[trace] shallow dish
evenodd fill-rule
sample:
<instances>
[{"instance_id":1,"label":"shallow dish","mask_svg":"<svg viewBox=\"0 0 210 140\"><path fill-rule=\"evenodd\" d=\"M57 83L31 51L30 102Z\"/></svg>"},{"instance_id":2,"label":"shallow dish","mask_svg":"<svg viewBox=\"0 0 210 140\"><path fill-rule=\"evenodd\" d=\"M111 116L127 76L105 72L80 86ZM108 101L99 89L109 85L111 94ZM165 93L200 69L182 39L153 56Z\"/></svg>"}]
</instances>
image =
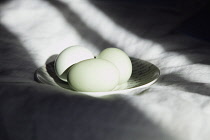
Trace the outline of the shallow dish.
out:
<instances>
[{"instance_id":1,"label":"shallow dish","mask_svg":"<svg viewBox=\"0 0 210 140\"><path fill-rule=\"evenodd\" d=\"M122 94L131 95L138 94L145 90L154 83L156 82L160 75L160 70L155 65L143 60L135 58L130 58L132 63L132 67L133 67L131 78L129 79L127 83L118 86L114 89L112 91L106 92L82 92L73 90L67 83L59 79L56 75L54 69L54 62L52 62L48 64L37 69L35 73L35 77L38 82L54 86L56 86L67 89L72 92L74 92L88 95L97 97L102 96L114 94Z\"/></svg>"}]
</instances>

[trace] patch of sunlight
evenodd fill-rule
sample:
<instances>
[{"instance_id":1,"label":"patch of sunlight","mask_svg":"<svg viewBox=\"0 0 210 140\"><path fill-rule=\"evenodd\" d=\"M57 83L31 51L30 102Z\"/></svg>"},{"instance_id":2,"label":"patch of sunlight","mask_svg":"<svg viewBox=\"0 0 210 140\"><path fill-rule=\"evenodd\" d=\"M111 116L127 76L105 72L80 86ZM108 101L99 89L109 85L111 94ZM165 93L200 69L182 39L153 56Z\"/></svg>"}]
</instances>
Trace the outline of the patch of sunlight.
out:
<instances>
[{"instance_id":1,"label":"patch of sunlight","mask_svg":"<svg viewBox=\"0 0 210 140\"><path fill-rule=\"evenodd\" d=\"M66 22L66 21L57 9L49 4L48 2L40 0L35 0L37 1L31 0L26 1L24 0L16 0L7 3L1 7L1 14L0 12L1 19L1 23L12 33L17 36L25 48L32 57L34 62L39 66L43 66L48 58L53 55L61 52L65 48L70 46L79 44L90 48L93 47L97 48L92 44L88 42L80 36L76 29Z\"/></svg>"}]
</instances>

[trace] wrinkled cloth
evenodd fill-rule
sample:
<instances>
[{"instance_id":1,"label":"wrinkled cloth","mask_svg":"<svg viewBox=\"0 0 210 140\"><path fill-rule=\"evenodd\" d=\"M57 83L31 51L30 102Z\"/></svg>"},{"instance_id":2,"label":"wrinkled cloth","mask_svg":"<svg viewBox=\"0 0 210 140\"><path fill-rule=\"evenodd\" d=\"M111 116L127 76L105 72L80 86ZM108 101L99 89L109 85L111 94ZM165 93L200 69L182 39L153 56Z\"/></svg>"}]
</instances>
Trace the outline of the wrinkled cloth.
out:
<instances>
[{"instance_id":1,"label":"wrinkled cloth","mask_svg":"<svg viewBox=\"0 0 210 140\"><path fill-rule=\"evenodd\" d=\"M13 139L18 140L127 140L208 140L210 137L210 97L210 43L202 38L198 38L176 31L177 27L181 26L184 22L196 13L205 5L205 1L199 2L198 0L169 2L165 1L153 3L152 1L143 2L133 1L129 2L125 0L122 1L84 0L12 0L10 1L2 1L0 7L0 139L5 140ZM133 96L129 95L112 95L107 97L97 98L80 94L72 93L65 89L44 84L39 83L34 80L34 72L39 68L54 60L55 56L60 53L63 49L73 45L80 45L89 49L96 55L105 48L110 47L116 47L121 49L126 52L129 56L145 60L154 64L161 70L161 75L157 82L144 92Z\"/></svg>"}]
</instances>

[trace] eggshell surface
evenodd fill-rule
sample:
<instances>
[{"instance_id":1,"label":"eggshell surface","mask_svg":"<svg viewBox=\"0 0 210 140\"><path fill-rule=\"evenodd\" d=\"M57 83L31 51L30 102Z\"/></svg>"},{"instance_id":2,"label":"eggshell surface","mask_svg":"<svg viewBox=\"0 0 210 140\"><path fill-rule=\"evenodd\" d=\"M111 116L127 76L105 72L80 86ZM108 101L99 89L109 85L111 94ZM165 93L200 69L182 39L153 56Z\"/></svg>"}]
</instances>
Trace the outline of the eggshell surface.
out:
<instances>
[{"instance_id":1,"label":"eggshell surface","mask_svg":"<svg viewBox=\"0 0 210 140\"><path fill-rule=\"evenodd\" d=\"M97 58L102 59L109 61L115 65L119 71L120 73L120 77L119 84L123 84L123 83L127 82L130 77L132 73L132 64L130 59L126 53L121 50L117 48L106 48L108 49L104 49L97 57Z\"/></svg>"},{"instance_id":2,"label":"eggshell surface","mask_svg":"<svg viewBox=\"0 0 210 140\"><path fill-rule=\"evenodd\" d=\"M94 55L87 49L83 47L79 46L72 46L67 48L60 53L56 59L55 64L55 71L57 76L62 80L67 82L67 75L69 67L79 62L87 59L91 59L94 58Z\"/></svg>"},{"instance_id":3,"label":"eggshell surface","mask_svg":"<svg viewBox=\"0 0 210 140\"><path fill-rule=\"evenodd\" d=\"M110 62L106 60L98 59L88 59L90 60L85 60L78 63L72 66L69 71L68 75L68 79L69 85L73 88L78 91L89 92L97 92L110 91L115 88L118 84L119 80L119 72L115 65Z\"/></svg>"}]
</instances>

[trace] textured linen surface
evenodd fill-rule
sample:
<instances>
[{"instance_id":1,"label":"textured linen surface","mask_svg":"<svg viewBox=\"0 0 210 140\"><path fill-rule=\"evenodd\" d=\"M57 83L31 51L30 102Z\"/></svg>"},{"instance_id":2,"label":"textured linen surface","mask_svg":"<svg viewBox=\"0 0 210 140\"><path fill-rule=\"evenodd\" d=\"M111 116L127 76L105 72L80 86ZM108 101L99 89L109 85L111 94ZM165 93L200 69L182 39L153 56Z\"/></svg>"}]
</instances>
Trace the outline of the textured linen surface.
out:
<instances>
[{"instance_id":1,"label":"textured linen surface","mask_svg":"<svg viewBox=\"0 0 210 140\"><path fill-rule=\"evenodd\" d=\"M186 35L176 31L177 27L201 9L205 5L205 1L199 2L198 0L188 1L160 2L145 1L140 2L134 1L88 0L16 0L4 1L0 2L0 122L0 140L102 140L209 140L210 136L210 59L210 46L209 42ZM144 92L134 96L116 95L100 98L96 98L88 96L75 94L64 89L38 83L34 79L34 73L36 69L54 60L55 56L67 47L73 45L81 45L89 49L96 55L105 48L110 47L116 47L122 49L130 56L148 61L158 66L161 72L161 76L157 82Z\"/></svg>"}]
</instances>

